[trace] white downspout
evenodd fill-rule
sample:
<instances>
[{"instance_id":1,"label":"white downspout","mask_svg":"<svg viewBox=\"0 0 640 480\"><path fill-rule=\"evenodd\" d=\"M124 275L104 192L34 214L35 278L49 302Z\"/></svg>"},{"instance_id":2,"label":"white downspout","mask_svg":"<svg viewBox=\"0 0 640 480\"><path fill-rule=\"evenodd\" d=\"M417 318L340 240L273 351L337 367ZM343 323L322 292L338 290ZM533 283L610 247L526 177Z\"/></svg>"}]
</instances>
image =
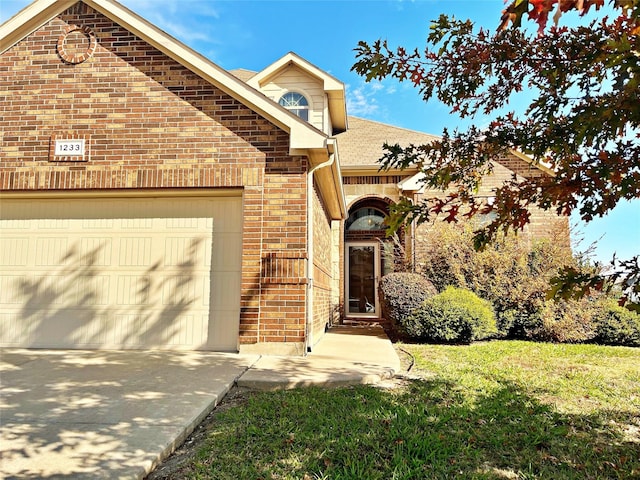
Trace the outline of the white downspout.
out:
<instances>
[{"instance_id":1,"label":"white downspout","mask_svg":"<svg viewBox=\"0 0 640 480\"><path fill-rule=\"evenodd\" d=\"M313 310L314 304L313 300L314 266L314 252L313 219L314 211L313 212L314 173L318 170L330 166L335 162L335 155L330 153L329 160L315 166L308 172L307 181L307 253L308 257L307 262L307 304L305 332L305 354L310 352L313 344L312 340Z\"/></svg>"}]
</instances>

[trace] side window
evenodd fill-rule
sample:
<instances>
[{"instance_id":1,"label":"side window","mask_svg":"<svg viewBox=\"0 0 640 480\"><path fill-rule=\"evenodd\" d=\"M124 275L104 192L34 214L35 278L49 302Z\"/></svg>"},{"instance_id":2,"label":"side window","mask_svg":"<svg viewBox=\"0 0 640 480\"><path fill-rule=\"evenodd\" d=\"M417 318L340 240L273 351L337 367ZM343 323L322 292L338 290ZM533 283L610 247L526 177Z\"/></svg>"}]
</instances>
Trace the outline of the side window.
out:
<instances>
[{"instance_id":1,"label":"side window","mask_svg":"<svg viewBox=\"0 0 640 480\"><path fill-rule=\"evenodd\" d=\"M305 121L309 121L309 104L306 98L302 94L295 92L288 92L279 99L279 104L287 109Z\"/></svg>"}]
</instances>

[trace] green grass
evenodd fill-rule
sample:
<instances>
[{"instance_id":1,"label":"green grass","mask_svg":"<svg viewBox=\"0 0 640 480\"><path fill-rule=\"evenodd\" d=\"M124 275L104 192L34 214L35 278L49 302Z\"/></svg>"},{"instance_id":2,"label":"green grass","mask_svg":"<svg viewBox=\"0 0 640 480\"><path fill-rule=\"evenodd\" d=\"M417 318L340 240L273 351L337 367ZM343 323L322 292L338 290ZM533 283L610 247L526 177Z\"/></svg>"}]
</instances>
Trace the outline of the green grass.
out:
<instances>
[{"instance_id":1,"label":"green grass","mask_svg":"<svg viewBox=\"0 0 640 480\"><path fill-rule=\"evenodd\" d=\"M250 395L246 402L216 415L206 442L191 463L185 466L182 477L197 479L501 479L640 479L640 349L574 345L557 345L504 341L461 346L400 345L416 358L412 374L420 377L391 389L363 386L335 389L312 388Z\"/></svg>"}]
</instances>

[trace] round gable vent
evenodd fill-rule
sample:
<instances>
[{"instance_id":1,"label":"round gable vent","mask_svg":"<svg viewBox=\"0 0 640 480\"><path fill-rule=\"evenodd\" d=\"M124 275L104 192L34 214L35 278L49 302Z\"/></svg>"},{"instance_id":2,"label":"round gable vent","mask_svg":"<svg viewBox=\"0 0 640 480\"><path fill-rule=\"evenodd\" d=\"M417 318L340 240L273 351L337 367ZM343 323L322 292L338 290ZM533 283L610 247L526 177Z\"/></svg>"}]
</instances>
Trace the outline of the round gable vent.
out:
<instances>
[{"instance_id":1,"label":"round gable vent","mask_svg":"<svg viewBox=\"0 0 640 480\"><path fill-rule=\"evenodd\" d=\"M97 45L97 41L95 35L91 29L85 26L70 25L65 28L64 32L59 38L57 44L57 51L64 62L71 64L78 64L83 62L90 58L94 53Z\"/></svg>"}]
</instances>

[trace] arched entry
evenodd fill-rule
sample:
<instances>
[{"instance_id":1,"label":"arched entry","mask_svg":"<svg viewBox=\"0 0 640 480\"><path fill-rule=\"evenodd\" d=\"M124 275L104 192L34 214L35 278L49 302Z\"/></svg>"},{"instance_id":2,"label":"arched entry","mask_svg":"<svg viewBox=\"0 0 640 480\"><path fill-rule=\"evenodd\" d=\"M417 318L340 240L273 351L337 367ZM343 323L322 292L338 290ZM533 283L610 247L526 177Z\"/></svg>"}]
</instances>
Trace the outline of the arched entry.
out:
<instances>
[{"instance_id":1,"label":"arched entry","mask_svg":"<svg viewBox=\"0 0 640 480\"><path fill-rule=\"evenodd\" d=\"M384 219L388 213L388 203L383 200L375 198L358 200L351 208L344 227L344 243L345 247L344 262L345 317L350 318L380 318L381 312L378 290L380 278L385 274L393 270L393 261L384 251L390 245L386 239Z\"/></svg>"}]
</instances>

